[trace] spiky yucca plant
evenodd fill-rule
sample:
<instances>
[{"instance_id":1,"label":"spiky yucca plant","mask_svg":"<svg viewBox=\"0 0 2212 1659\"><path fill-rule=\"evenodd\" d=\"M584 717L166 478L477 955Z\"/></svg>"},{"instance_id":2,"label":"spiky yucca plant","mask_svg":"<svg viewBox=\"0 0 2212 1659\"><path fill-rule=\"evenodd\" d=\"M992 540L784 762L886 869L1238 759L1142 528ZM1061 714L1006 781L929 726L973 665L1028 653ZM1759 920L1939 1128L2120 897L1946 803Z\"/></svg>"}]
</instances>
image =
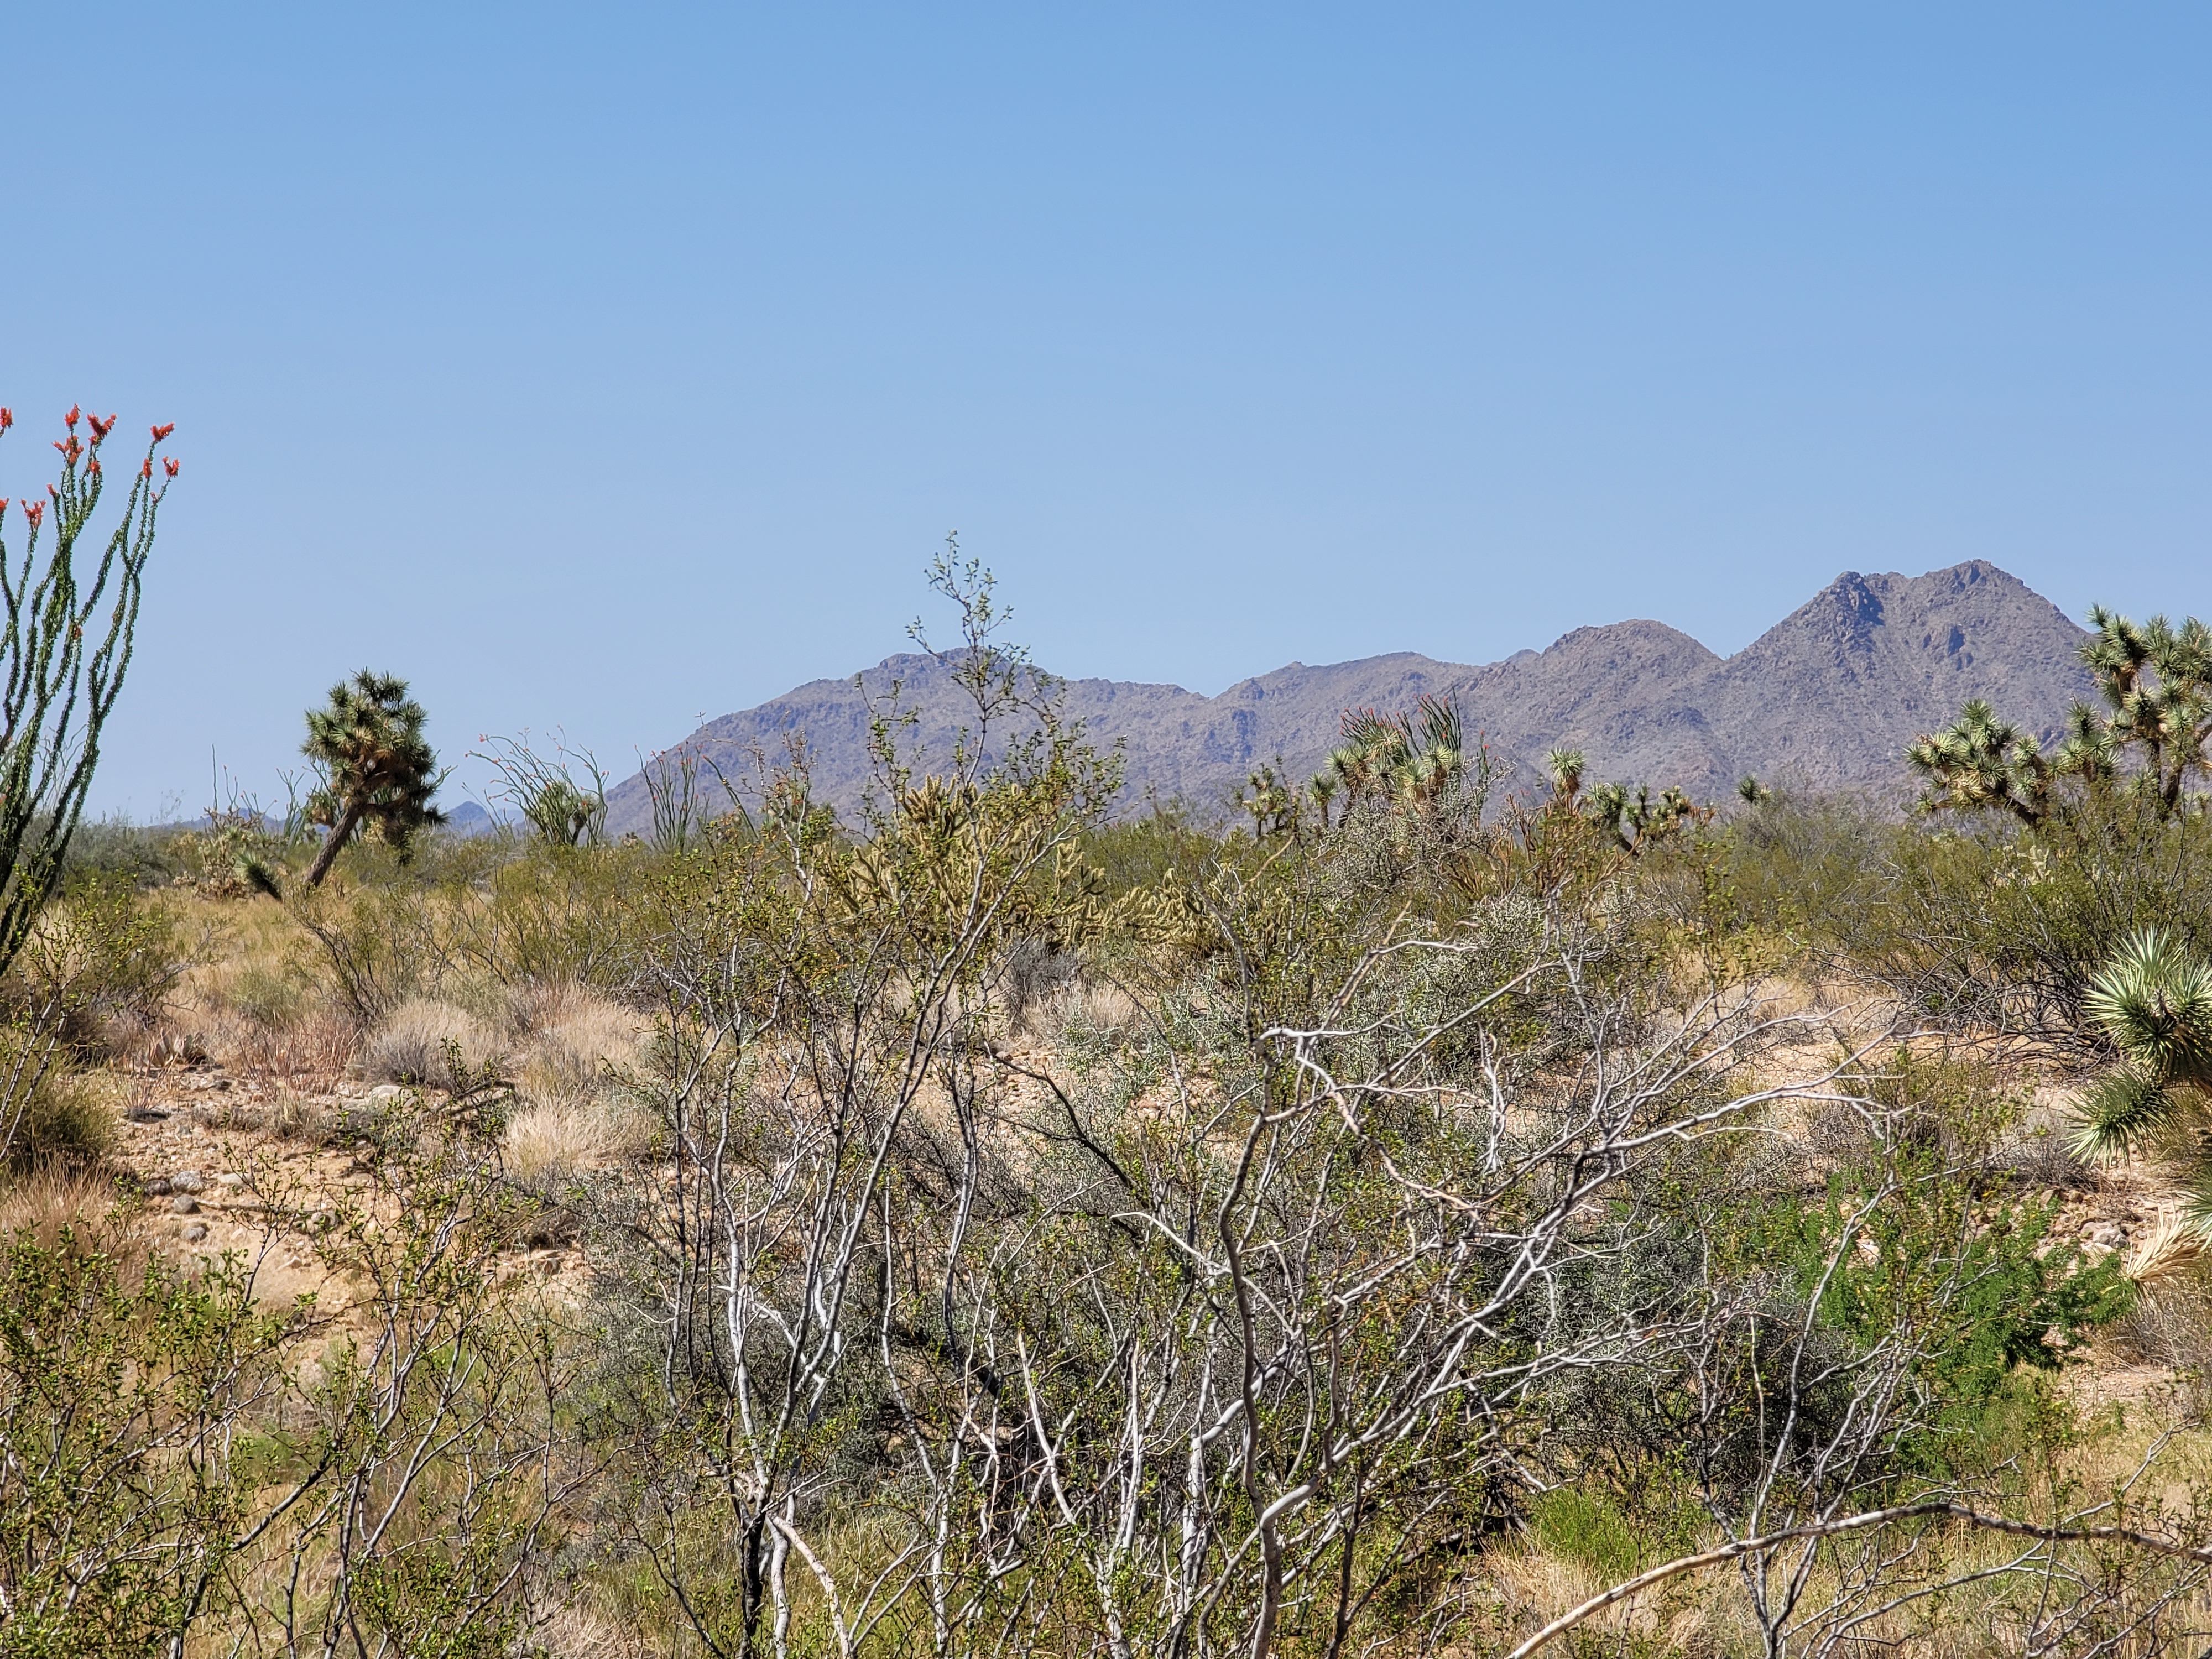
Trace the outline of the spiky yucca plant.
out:
<instances>
[{"instance_id":1,"label":"spiky yucca plant","mask_svg":"<svg viewBox=\"0 0 2212 1659\"><path fill-rule=\"evenodd\" d=\"M1425 695L1411 714L1382 714L1365 708L1348 712L1342 719L1343 745L1331 753L1316 793L1343 796L1346 811L1364 798L1419 811L1428 811L1469 769L1461 713L1452 699Z\"/></svg>"},{"instance_id":2,"label":"spiky yucca plant","mask_svg":"<svg viewBox=\"0 0 2212 1659\"><path fill-rule=\"evenodd\" d=\"M2173 935L2155 927L2136 933L2118 948L2094 978L2083 1006L2087 1019L2112 1039L2123 1056L2118 1066L2085 1092L2076 1145L2084 1154L2104 1162L2138 1152L2165 1161L2190 1190L2189 1218L2200 1231L2212 1231L2212 969Z\"/></svg>"}]
</instances>

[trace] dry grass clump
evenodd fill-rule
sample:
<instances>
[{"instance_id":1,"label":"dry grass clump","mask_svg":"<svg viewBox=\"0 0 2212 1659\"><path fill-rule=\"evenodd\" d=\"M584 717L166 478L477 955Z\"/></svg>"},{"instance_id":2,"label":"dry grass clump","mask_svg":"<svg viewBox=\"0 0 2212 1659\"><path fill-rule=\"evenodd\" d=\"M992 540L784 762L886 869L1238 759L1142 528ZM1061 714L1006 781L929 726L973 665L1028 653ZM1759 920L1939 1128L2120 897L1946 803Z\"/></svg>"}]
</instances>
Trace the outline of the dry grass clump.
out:
<instances>
[{"instance_id":1,"label":"dry grass clump","mask_svg":"<svg viewBox=\"0 0 2212 1659\"><path fill-rule=\"evenodd\" d=\"M645 1659L653 1650L638 1636L573 1602L556 1607L532 1632L537 1649L553 1659Z\"/></svg>"},{"instance_id":2,"label":"dry grass clump","mask_svg":"<svg viewBox=\"0 0 2212 1659\"><path fill-rule=\"evenodd\" d=\"M131 1058L158 1063L175 1054L203 1054L239 1072L264 1074L301 1085L325 1088L355 1062L362 1036L354 1019L336 1004L303 960L297 927L280 907L264 902L218 902L198 895L174 898L184 908L184 926L204 941L158 1026L131 1049Z\"/></svg>"},{"instance_id":3,"label":"dry grass clump","mask_svg":"<svg viewBox=\"0 0 2212 1659\"><path fill-rule=\"evenodd\" d=\"M0 1242L24 1237L45 1250L57 1249L64 1229L82 1236L100 1222L118 1200L112 1180L91 1171L51 1164L0 1181Z\"/></svg>"},{"instance_id":4,"label":"dry grass clump","mask_svg":"<svg viewBox=\"0 0 2212 1659\"><path fill-rule=\"evenodd\" d=\"M525 1104L508 1119L502 1142L502 1157L507 1171L520 1181L534 1185L617 1164L649 1146L653 1127L650 1120L611 1097L586 1103L550 1102Z\"/></svg>"},{"instance_id":5,"label":"dry grass clump","mask_svg":"<svg viewBox=\"0 0 2212 1659\"><path fill-rule=\"evenodd\" d=\"M571 985L532 986L515 994L508 1019L514 1034L518 1081L541 1096L575 1096L598 1091L611 1067L621 1068L635 1061L647 1024L635 1012L586 988Z\"/></svg>"},{"instance_id":6,"label":"dry grass clump","mask_svg":"<svg viewBox=\"0 0 2212 1659\"><path fill-rule=\"evenodd\" d=\"M645 1035L645 1022L633 1011L582 987L534 987L517 995L509 1017L515 1031L514 1079L522 1103L508 1121L503 1151L508 1170L525 1182L538 1182L615 1164L647 1149L653 1135L653 1121L617 1083L615 1074L635 1061Z\"/></svg>"},{"instance_id":7,"label":"dry grass clump","mask_svg":"<svg viewBox=\"0 0 2212 1659\"><path fill-rule=\"evenodd\" d=\"M2123 1364L2157 1366L2169 1375L2187 1411L2200 1417L2212 1408L2212 1271L2201 1239L2180 1226L2176 1218L2164 1215L2127 1265L2138 1290L2133 1305L2104 1333L2099 1345L2103 1355Z\"/></svg>"},{"instance_id":8,"label":"dry grass clump","mask_svg":"<svg viewBox=\"0 0 2212 1659\"><path fill-rule=\"evenodd\" d=\"M438 1083L450 1077L455 1060L471 1073L505 1063L508 1048L488 1025L468 1011L447 1001L416 999L400 1004L363 1042L358 1063L362 1074L373 1080L413 1085Z\"/></svg>"},{"instance_id":9,"label":"dry grass clump","mask_svg":"<svg viewBox=\"0 0 2212 1659\"><path fill-rule=\"evenodd\" d=\"M1117 984L1085 975L1073 980L1061 987L1054 999L1060 1024L1103 1033L1125 1031L1140 1023L1144 1012L1134 998Z\"/></svg>"}]
</instances>

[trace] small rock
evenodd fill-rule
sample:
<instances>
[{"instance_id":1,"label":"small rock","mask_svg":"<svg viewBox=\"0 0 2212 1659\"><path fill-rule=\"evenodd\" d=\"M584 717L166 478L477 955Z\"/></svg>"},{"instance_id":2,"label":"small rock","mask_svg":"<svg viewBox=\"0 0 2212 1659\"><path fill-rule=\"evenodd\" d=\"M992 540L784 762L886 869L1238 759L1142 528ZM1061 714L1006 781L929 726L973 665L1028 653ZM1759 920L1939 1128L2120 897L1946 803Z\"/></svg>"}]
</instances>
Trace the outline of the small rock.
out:
<instances>
[{"instance_id":1,"label":"small rock","mask_svg":"<svg viewBox=\"0 0 2212 1659\"><path fill-rule=\"evenodd\" d=\"M183 1230L182 1237L186 1243L198 1243L205 1240L209 1234L209 1229L205 1223L194 1222Z\"/></svg>"},{"instance_id":2,"label":"small rock","mask_svg":"<svg viewBox=\"0 0 2212 1659\"><path fill-rule=\"evenodd\" d=\"M171 1183L167 1179L156 1176L145 1182L144 1192L148 1197L165 1197L169 1195L172 1190Z\"/></svg>"},{"instance_id":3,"label":"small rock","mask_svg":"<svg viewBox=\"0 0 2212 1659\"><path fill-rule=\"evenodd\" d=\"M196 1213L199 1207L197 1200L191 1196L181 1194L172 1199L170 1206L173 1213L179 1215L191 1215Z\"/></svg>"},{"instance_id":4,"label":"small rock","mask_svg":"<svg viewBox=\"0 0 2212 1659\"><path fill-rule=\"evenodd\" d=\"M206 1185L204 1178L198 1171L187 1170L175 1172L167 1179L170 1190L181 1194L193 1194L204 1191Z\"/></svg>"},{"instance_id":5,"label":"small rock","mask_svg":"<svg viewBox=\"0 0 2212 1659\"><path fill-rule=\"evenodd\" d=\"M335 1220L334 1213L327 1209L319 1209L312 1212L307 1216L305 1224L310 1231L322 1231L332 1225Z\"/></svg>"},{"instance_id":6,"label":"small rock","mask_svg":"<svg viewBox=\"0 0 2212 1659\"><path fill-rule=\"evenodd\" d=\"M234 1189L242 1188L245 1184L245 1176L240 1173L224 1173L216 1176L217 1183L223 1188Z\"/></svg>"},{"instance_id":7,"label":"small rock","mask_svg":"<svg viewBox=\"0 0 2212 1659\"><path fill-rule=\"evenodd\" d=\"M399 1101L409 1094L410 1091L399 1085L385 1084L368 1090L366 1098L371 1104L386 1104Z\"/></svg>"}]
</instances>

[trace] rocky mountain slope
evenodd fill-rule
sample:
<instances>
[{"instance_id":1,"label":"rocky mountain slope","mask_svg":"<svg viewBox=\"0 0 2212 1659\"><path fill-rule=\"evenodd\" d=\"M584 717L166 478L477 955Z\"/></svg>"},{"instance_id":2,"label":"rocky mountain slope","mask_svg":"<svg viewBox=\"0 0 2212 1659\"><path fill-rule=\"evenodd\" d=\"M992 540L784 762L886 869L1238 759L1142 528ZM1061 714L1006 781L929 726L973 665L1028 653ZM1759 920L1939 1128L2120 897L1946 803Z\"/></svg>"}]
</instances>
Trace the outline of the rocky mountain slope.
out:
<instances>
[{"instance_id":1,"label":"rocky mountain slope","mask_svg":"<svg viewBox=\"0 0 2212 1659\"><path fill-rule=\"evenodd\" d=\"M1644 620L1575 629L1547 647L1479 667L1400 653L1318 667L1293 663L1208 698L1173 686L1091 679L1067 683L1066 708L1100 744L1126 744L1128 810L1177 796L1201 809L1216 808L1258 765L1280 758L1292 778L1310 776L1334 744L1346 709L1408 708L1425 693L1448 694L1522 783L1536 781L1546 750L1562 744L1586 751L1590 778L1681 785L1700 797L1720 797L1745 773L1820 787L1902 787L1901 750L1914 734L1946 721L1968 697L1989 697L2011 719L2048 736L2092 687L2075 653L2083 634L2057 607L1994 564L1977 560L1917 577L1847 573L1735 655L1724 659L1677 629ZM708 722L684 742L739 785L754 775L756 750L776 759L792 733L802 733L812 754L817 795L849 810L869 777L867 695L884 696L896 681L925 753L944 754L963 719L964 697L932 657L892 656L856 678L814 681L769 702ZM617 832L649 828L649 801L641 775L611 793L610 826Z\"/></svg>"}]
</instances>

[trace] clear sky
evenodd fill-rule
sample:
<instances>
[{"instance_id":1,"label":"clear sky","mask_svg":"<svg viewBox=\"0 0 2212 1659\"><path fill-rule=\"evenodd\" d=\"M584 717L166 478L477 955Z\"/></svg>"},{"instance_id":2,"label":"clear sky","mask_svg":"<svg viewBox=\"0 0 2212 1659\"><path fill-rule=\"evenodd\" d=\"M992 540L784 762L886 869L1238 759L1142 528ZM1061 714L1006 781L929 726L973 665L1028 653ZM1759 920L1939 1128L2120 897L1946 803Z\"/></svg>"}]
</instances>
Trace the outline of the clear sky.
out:
<instances>
[{"instance_id":1,"label":"clear sky","mask_svg":"<svg viewBox=\"0 0 2212 1659\"><path fill-rule=\"evenodd\" d=\"M210 755L265 795L297 745L301 708L364 663L410 676L449 756L485 732L563 730L620 772L710 716L881 659L925 601L920 570L948 529L999 571L1023 636L1060 672L1175 681L1211 693L1251 672L1398 649L1487 661L1581 624L1652 616L1732 651L1845 568L1918 570L1987 556L2063 605L2212 612L2212 13L2201 6L136 6L13 8L9 17L0 393L21 422L0 448L0 495L36 489L68 404L175 422L184 472L167 507L137 658L94 799L143 817L207 804Z\"/></svg>"}]
</instances>

